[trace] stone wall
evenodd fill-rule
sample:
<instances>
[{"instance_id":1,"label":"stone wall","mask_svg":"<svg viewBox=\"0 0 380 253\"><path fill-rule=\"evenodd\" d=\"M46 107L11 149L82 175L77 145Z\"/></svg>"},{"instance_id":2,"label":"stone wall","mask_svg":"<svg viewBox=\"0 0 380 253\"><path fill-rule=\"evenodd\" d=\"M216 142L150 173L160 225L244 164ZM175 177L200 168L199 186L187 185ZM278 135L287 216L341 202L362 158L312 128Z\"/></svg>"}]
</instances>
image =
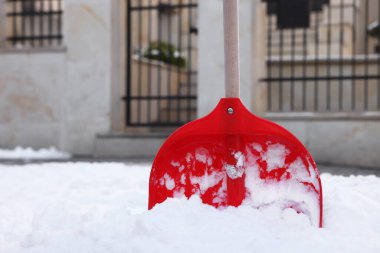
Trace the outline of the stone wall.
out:
<instances>
[{"instance_id":1,"label":"stone wall","mask_svg":"<svg viewBox=\"0 0 380 253\"><path fill-rule=\"evenodd\" d=\"M0 54L0 148L12 148L18 145L27 146L38 148L54 145L60 149L77 154L91 154L96 133L108 131L110 123L111 41L111 2L100 0L64 0L63 32L64 40L62 48L36 50L32 49L1 49Z\"/></svg>"},{"instance_id":2,"label":"stone wall","mask_svg":"<svg viewBox=\"0 0 380 253\"><path fill-rule=\"evenodd\" d=\"M303 142L315 160L319 163L354 166L364 166L380 168L380 160L379 156L380 150L379 140L380 138L380 120L370 120L372 119L362 120L355 119L347 120L322 120L276 120L276 122L289 130L298 137L301 142Z\"/></svg>"}]
</instances>

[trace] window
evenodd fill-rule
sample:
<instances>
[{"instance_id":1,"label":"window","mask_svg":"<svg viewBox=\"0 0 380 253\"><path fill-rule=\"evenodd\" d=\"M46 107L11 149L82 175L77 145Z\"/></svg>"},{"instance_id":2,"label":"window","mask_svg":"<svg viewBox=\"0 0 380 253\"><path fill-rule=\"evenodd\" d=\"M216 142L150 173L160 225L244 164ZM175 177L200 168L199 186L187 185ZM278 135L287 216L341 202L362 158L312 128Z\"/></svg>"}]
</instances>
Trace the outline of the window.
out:
<instances>
[{"instance_id":1,"label":"window","mask_svg":"<svg viewBox=\"0 0 380 253\"><path fill-rule=\"evenodd\" d=\"M268 95L267 100L268 112L279 115L286 113L291 116L314 117L318 114L322 117L338 117L337 114L346 117L375 115L378 117L380 110L380 6L379 1L370 0L354 1L350 0L332 1L317 0L310 17L310 27L278 27L276 11L268 13L267 24L267 76L264 80L267 84ZM293 19L294 15L288 15L284 18Z\"/></svg>"},{"instance_id":2,"label":"window","mask_svg":"<svg viewBox=\"0 0 380 253\"><path fill-rule=\"evenodd\" d=\"M63 38L62 33L62 17L63 11L62 4L62 0L6 0L5 6L6 14L6 43L7 47L11 47L19 49L26 48L32 48L55 47L60 46Z\"/></svg>"}]
</instances>

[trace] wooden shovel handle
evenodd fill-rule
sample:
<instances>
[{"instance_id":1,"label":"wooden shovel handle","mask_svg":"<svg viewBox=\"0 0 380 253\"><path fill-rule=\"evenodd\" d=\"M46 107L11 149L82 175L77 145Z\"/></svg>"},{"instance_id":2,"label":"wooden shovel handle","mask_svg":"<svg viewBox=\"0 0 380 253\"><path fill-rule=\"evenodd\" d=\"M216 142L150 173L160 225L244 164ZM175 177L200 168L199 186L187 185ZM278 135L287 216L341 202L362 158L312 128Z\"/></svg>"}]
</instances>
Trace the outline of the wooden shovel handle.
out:
<instances>
[{"instance_id":1,"label":"wooden shovel handle","mask_svg":"<svg viewBox=\"0 0 380 253\"><path fill-rule=\"evenodd\" d=\"M239 97L240 93L240 84L239 49L239 33L238 4L238 0L223 0L224 22L224 40L225 62L225 85L226 97Z\"/></svg>"}]
</instances>

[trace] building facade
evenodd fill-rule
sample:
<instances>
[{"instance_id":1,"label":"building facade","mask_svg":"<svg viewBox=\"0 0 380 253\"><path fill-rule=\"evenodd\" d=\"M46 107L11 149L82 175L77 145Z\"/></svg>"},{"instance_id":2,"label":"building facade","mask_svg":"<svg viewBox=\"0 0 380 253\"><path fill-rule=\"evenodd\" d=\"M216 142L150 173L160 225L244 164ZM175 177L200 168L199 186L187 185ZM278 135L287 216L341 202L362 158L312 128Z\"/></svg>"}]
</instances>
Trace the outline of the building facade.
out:
<instances>
[{"instance_id":1,"label":"building facade","mask_svg":"<svg viewBox=\"0 0 380 253\"><path fill-rule=\"evenodd\" d=\"M0 147L30 146L36 148L54 146L77 155L152 157L164 139L177 127L193 119L206 115L224 94L223 25L221 0L200 1L192 0L60 0L10 1L0 0ZM318 162L380 167L380 114L379 3L373 0L298 1L301 5L289 8L280 1L240 0L241 98L246 106L255 114L275 121L292 131L307 147ZM289 22L288 16L299 18ZM301 9L306 1L308 9Z\"/></svg>"}]
</instances>

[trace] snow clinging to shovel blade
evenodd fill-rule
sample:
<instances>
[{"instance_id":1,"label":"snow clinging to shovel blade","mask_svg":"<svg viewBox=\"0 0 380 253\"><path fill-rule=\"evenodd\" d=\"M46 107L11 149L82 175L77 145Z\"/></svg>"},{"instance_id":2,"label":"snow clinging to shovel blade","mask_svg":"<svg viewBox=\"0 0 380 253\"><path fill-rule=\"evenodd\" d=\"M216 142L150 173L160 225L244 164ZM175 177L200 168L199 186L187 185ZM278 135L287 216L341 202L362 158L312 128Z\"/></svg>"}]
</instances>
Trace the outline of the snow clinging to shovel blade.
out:
<instances>
[{"instance_id":1,"label":"snow clinging to shovel blade","mask_svg":"<svg viewBox=\"0 0 380 253\"><path fill-rule=\"evenodd\" d=\"M227 161L223 149L206 147L196 147L191 151L187 150L183 157L170 161L171 171L161 176L160 185L174 197L197 195L208 200L204 203L210 203L216 207L223 207L228 205L228 194L227 183L228 179L237 180L244 177L244 182L246 193L243 205L247 205L258 209L269 208L277 209L281 212L287 212L290 208L300 215L304 215L311 224L318 226L319 218L319 182L316 176L315 168L310 159L299 154L295 156L292 147L278 142L271 142L267 141L262 143L254 142L247 143L242 151L231 151L232 160Z\"/></svg>"}]
</instances>

